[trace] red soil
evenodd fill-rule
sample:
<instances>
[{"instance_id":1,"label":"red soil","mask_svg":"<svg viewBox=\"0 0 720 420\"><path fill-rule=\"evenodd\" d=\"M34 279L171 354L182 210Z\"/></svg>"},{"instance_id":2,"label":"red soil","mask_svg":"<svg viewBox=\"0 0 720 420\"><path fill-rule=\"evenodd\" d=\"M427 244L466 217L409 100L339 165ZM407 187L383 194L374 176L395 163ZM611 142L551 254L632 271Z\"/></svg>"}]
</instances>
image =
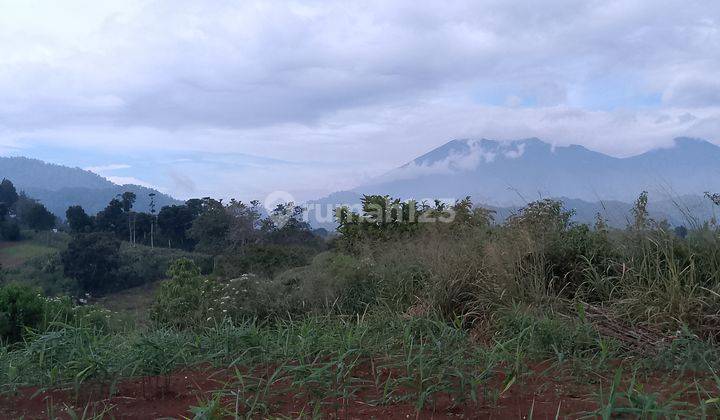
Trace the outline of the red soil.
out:
<instances>
[{"instance_id":1,"label":"red soil","mask_svg":"<svg viewBox=\"0 0 720 420\"><path fill-rule=\"evenodd\" d=\"M560 418L575 418L598 408L596 393L600 385L584 385L570 379L565 379L555 371L550 374L542 373L547 366L534 366L531 373L516 382L494 401L489 397L481 398L477 403L452 401L446 394L435 395L433 406L426 406L419 414L415 409L414 400L386 405L372 404L382 394L372 386L365 387L345 403L340 399L323 399L322 412L325 418L395 418L399 419L418 418L527 418L532 410L534 419L554 419L559 410ZM89 412L106 412L115 418L130 419L175 418L193 417L190 408L210 399L213 391L224 388L230 377L227 371L209 370L180 371L170 376L167 387L163 386L165 379L151 378L129 379L121 382L112 398L102 398L108 395L108 388L84 389L76 399L73 390L54 389L46 391L30 388L21 390L17 395L0 397L0 418L48 419L50 407L54 407L53 414L65 418L64 407L71 407L75 413L82 413L86 406ZM288 388L288 381L275 384L270 394L270 414L297 417L302 414L312 416L314 406L303 391L298 395ZM660 378L651 378L645 389L668 389ZM504 378L500 375L492 380L486 389L500 392ZM372 377L369 367L358 369L355 375L369 379ZM222 400L232 411L235 400ZM601 380L607 393L607 377Z\"/></svg>"}]
</instances>

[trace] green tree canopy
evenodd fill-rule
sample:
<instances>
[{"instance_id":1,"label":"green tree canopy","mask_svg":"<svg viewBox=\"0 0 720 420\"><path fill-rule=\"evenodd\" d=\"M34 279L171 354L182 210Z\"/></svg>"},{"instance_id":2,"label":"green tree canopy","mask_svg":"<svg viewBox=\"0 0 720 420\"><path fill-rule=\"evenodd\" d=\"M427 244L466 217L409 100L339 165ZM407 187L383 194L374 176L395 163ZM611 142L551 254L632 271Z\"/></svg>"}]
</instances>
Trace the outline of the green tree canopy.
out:
<instances>
[{"instance_id":1,"label":"green tree canopy","mask_svg":"<svg viewBox=\"0 0 720 420\"><path fill-rule=\"evenodd\" d=\"M66 219L70 228L74 232L86 232L90 230L92 226L92 219L85 211L81 206L75 205L68 208L66 212Z\"/></svg>"},{"instance_id":2,"label":"green tree canopy","mask_svg":"<svg viewBox=\"0 0 720 420\"><path fill-rule=\"evenodd\" d=\"M13 206L17 201L19 197L17 192L13 184L10 180L3 178L2 182L0 182L0 203L4 204L9 208Z\"/></svg>"},{"instance_id":3,"label":"green tree canopy","mask_svg":"<svg viewBox=\"0 0 720 420\"><path fill-rule=\"evenodd\" d=\"M110 234L101 232L77 235L68 245L67 251L63 252L61 257L64 267L64 274L68 277L76 279L82 290L90 292L99 292L106 291L112 288L117 277L117 273L120 263L119 251L120 247L120 242Z\"/></svg>"}]
</instances>

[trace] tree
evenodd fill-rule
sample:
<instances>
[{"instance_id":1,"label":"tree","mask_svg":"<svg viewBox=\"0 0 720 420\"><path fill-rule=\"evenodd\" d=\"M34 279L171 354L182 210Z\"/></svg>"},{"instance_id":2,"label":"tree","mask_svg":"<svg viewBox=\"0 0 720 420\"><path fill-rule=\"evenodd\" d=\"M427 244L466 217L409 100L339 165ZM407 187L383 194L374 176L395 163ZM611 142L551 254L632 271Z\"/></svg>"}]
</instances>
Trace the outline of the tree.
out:
<instances>
[{"instance_id":1,"label":"tree","mask_svg":"<svg viewBox=\"0 0 720 420\"><path fill-rule=\"evenodd\" d=\"M318 238L313 235L310 225L303 218L304 210L301 206L297 206L292 203L282 203L277 205L269 217L262 221L262 226L263 230L266 235L265 241L275 244L288 245L296 244L317 245L319 244Z\"/></svg>"},{"instance_id":2,"label":"tree","mask_svg":"<svg viewBox=\"0 0 720 420\"><path fill-rule=\"evenodd\" d=\"M145 244L150 244L150 237L152 230L153 218L152 214L140 212L142 213L133 213L133 227L134 231L133 236L135 242L139 242Z\"/></svg>"},{"instance_id":3,"label":"tree","mask_svg":"<svg viewBox=\"0 0 720 420\"><path fill-rule=\"evenodd\" d=\"M20 239L20 229L17 223L13 220L10 220L0 223L0 237L5 240L10 241L16 241Z\"/></svg>"},{"instance_id":4,"label":"tree","mask_svg":"<svg viewBox=\"0 0 720 420\"><path fill-rule=\"evenodd\" d=\"M648 191L643 191L636 200L634 205L632 211L634 218L634 223L632 228L636 230L644 230L648 228L651 221L649 217L649 213L647 209L648 201Z\"/></svg>"},{"instance_id":5,"label":"tree","mask_svg":"<svg viewBox=\"0 0 720 420\"><path fill-rule=\"evenodd\" d=\"M19 197L17 192L13 184L9 179L3 178L2 182L0 182L0 203L5 204L9 209L17 202Z\"/></svg>"},{"instance_id":6,"label":"tree","mask_svg":"<svg viewBox=\"0 0 720 420\"><path fill-rule=\"evenodd\" d=\"M227 237L230 246L234 249L241 249L252 243L257 243L260 239L260 234L259 229L261 225L260 220L259 202L253 201L248 205L242 202L232 199L226 210L230 216L230 225Z\"/></svg>"},{"instance_id":7,"label":"tree","mask_svg":"<svg viewBox=\"0 0 720 420\"><path fill-rule=\"evenodd\" d=\"M183 329L188 328L198 327L207 321L208 305L213 303L208 300L213 285L202 278L199 269L192 260L185 258L180 258L168 269L167 274L170 280L162 282L156 296L156 300L150 312L150 316L152 320L161 324Z\"/></svg>"},{"instance_id":8,"label":"tree","mask_svg":"<svg viewBox=\"0 0 720 420\"><path fill-rule=\"evenodd\" d=\"M86 214L85 210L79 205L69 206L66 212L66 217L68 224L73 232L86 232L90 230L92 226L92 220L90 216Z\"/></svg>"},{"instance_id":9,"label":"tree","mask_svg":"<svg viewBox=\"0 0 720 420\"><path fill-rule=\"evenodd\" d=\"M120 247L120 242L110 234L102 232L96 232L85 234L78 234L68 245L67 250L62 253L61 257L64 267L65 276L77 280L81 290L89 292L99 292L108 290L112 288L117 277L117 273L120 263L119 251Z\"/></svg>"},{"instance_id":10,"label":"tree","mask_svg":"<svg viewBox=\"0 0 720 420\"><path fill-rule=\"evenodd\" d=\"M188 232L188 236L198 242L196 247L199 251L211 254L216 255L222 252L226 245L227 235L231 225L231 215L226 210L221 201L216 200L209 198L204 198L202 205L202 212L193 222L192 226Z\"/></svg>"},{"instance_id":11,"label":"tree","mask_svg":"<svg viewBox=\"0 0 720 420\"><path fill-rule=\"evenodd\" d=\"M26 224L30 228L36 230L48 230L54 227L56 223L56 218L42 203L35 202L27 208L23 212L21 221Z\"/></svg>"},{"instance_id":12,"label":"tree","mask_svg":"<svg viewBox=\"0 0 720 420\"><path fill-rule=\"evenodd\" d=\"M97 214L96 219L96 228L101 231L114 233L120 237L124 237L126 232L125 233L127 215L124 211L123 203L117 199L112 199L106 207L106 208Z\"/></svg>"},{"instance_id":13,"label":"tree","mask_svg":"<svg viewBox=\"0 0 720 420\"><path fill-rule=\"evenodd\" d=\"M136 194L130 191L126 191L121 195L119 195L123 210L125 214L125 218L127 219L127 224L128 230L129 240L133 245L135 242L135 234L132 223L134 218L131 212L133 205L136 200Z\"/></svg>"},{"instance_id":14,"label":"tree","mask_svg":"<svg viewBox=\"0 0 720 420\"><path fill-rule=\"evenodd\" d=\"M186 233L192 225L194 218L193 214L187 205L163 206L158 214L157 219L157 223L161 234L168 239L170 246L187 248L186 244L188 240Z\"/></svg>"},{"instance_id":15,"label":"tree","mask_svg":"<svg viewBox=\"0 0 720 420\"><path fill-rule=\"evenodd\" d=\"M128 213L131 211L134 204L136 200L136 194L132 192L127 191L120 195L119 196L120 200L122 204L123 212Z\"/></svg>"}]
</instances>

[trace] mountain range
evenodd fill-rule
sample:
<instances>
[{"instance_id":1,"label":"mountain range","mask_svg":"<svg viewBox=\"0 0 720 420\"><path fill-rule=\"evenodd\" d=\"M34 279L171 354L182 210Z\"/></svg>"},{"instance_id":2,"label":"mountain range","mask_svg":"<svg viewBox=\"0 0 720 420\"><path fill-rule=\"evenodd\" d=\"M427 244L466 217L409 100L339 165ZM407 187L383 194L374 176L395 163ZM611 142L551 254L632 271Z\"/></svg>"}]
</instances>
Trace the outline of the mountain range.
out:
<instances>
[{"instance_id":1,"label":"mountain range","mask_svg":"<svg viewBox=\"0 0 720 420\"><path fill-rule=\"evenodd\" d=\"M677 225L693 222L687 219L708 220L716 210L704 196L705 191L720 191L720 147L700 139L676 138L673 147L653 150L636 156L620 158L593 151L579 145L555 146L535 138L515 141L502 142L485 139L463 139L453 140L391 171L349 191L335 193L314 202L327 205L332 203L357 204L362 194L385 194L403 199L430 200L437 198L450 201L470 195L474 202L496 210L500 219L529 202L543 198L555 198L563 200L567 208L576 210L576 221L591 222L599 212L614 226L625 226L632 204L642 191L649 191L651 214L658 219L665 219Z\"/></svg>"},{"instance_id":2,"label":"mountain range","mask_svg":"<svg viewBox=\"0 0 720 420\"><path fill-rule=\"evenodd\" d=\"M155 205L158 210L164 205L177 204L179 201L154 189L136 185L118 185L92 172L86 170L47 163L39 160L22 157L0 157L0 178L6 178L12 181L18 191L24 191L28 196L41 201L53 214L64 219L67 208L72 205L81 205L88 214L94 214L105 208L110 200L123 192L130 191L136 194L135 210L148 212L150 203L149 193L155 193Z\"/></svg>"},{"instance_id":3,"label":"mountain range","mask_svg":"<svg viewBox=\"0 0 720 420\"><path fill-rule=\"evenodd\" d=\"M639 155L623 158L612 157L577 145L555 146L534 138L509 142L500 142L488 140L453 140L354 190L358 192L390 194L394 196L422 198L472 196L478 201L495 205L513 205L547 197L569 197L586 201L613 200L632 202L644 189L657 198L684 195L701 195L706 191L720 191L720 147L703 140L684 138L676 139L674 147L654 150Z\"/></svg>"},{"instance_id":4,"label":"mountain range","mask_svg":"<svg viewBox=\"0 0 720 420\"><path fill-rule=\"evenodd\" d=\"M635 156L620 158L593 151L579 145L555 146L535 138L503 142L484 139L464 139L452 140L405 164L351 190L337 192L323 198L306 203L311 207L311 223L317 227L334 228L330 206L358 204L363 194L385 194L402 199L431 200L437 198L448 202L470 195L474 202L497 211L499 221L529 202L543 198L561 199L567 208L576 210L576 221L591 223L598 212L614 226L624 226L628 221L633 202L642 191L648 191L650 197L649 210L655 219L665 219L675 225L687 224L712 218L718 210L704 195L705 191L720 192L720 147L703 140L678 137L671 148L657 149ZM156 190L136 185L118 185L90 171L46 163L39 160L21 157L0 157L0 178L9 178L18 189L39 200L58 216L63 217L68 206L80 204L91 214L103 209L111 199L126 191L132 191L137 195L136 210L147 211L150 203L149 194L155 193L156 208L180 202Z\"/></svg>"}]
</instances>

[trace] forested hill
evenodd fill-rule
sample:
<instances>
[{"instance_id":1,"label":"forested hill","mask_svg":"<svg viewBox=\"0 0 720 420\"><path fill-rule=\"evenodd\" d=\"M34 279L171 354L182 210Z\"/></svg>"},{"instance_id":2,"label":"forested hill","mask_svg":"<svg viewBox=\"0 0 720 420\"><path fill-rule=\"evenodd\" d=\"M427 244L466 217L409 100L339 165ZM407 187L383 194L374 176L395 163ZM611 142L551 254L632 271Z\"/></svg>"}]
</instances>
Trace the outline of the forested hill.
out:
<instances>
[{"instance_id":1,"label":"forested hill","mask_svg":"<svg viewBox=\"0 0 720 420\"><path fill-rule=\"evenodd\" d=\"M59 217L64 218L66 209L72 205L81 205L90 214L94 214L104 208L111 199L126 191L134 192L137 197L135 208L139 211L148 211L150 200L149 193L155 193L155 203L158 210L164 205L177 204L178 200L150 188L134 185L118 185L92 172L78 168L72 168L23 157L0 157L0 178L6 178L12 181L18 190L26 192L29 196L40 201L52 212Z\"/></svg>"}]
</instances>

